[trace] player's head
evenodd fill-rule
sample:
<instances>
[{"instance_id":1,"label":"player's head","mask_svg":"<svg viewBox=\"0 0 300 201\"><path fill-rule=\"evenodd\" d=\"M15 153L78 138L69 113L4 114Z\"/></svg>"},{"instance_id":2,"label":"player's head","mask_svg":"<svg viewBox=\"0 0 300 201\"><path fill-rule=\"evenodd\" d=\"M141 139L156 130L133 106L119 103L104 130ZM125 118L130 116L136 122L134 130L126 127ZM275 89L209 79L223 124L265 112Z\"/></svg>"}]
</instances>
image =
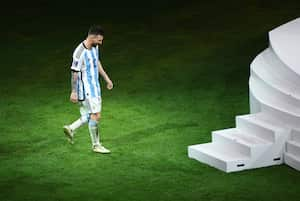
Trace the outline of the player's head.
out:
<instances>
[{"instance_id":1,"label":"player's head","mask_svg":"<svg viewBox=\"0 0 300 201\"><path fill-rule=\"evenodd\" d=\"M93 25L95 26L91 26L88 32L88 37L92 42L92 44L93 46L102 45L104 37L104 31L102 27L98 25Z\"/></svg>"}]
</instances>

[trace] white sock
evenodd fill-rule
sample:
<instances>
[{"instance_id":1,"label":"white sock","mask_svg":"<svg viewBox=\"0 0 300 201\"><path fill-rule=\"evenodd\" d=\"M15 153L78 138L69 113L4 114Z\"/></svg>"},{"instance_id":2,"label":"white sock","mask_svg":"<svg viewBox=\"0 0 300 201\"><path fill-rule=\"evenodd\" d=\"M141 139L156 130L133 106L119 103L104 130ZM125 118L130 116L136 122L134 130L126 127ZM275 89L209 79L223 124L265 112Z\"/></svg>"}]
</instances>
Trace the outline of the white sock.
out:
<instances>
[{"instance_id":1,"label":"white sock","mask_svg":"<svg viewBox=\"0 0 300 201\"><path fill-rule=\"evenodd\" d=\"M69 126L72 130L73 131L74 131L78 128L82 126L83 124L87 123L88 119L83 117L80 117L79 119L75 121L71 124Z\"/></svg>"},{"instance_id":2,"label":"white sock","mask_svg":"<svg viewBox=\"0 0 300 201\"><path fill-rule=\"evenodd\" d=\"M99 146L100 144L99 138L98 127L98 122L92 119L90 119L89 122L88 127L89 125L89 130L92 143L93 147L95 146Z\"/></svg>"}]
</instances>

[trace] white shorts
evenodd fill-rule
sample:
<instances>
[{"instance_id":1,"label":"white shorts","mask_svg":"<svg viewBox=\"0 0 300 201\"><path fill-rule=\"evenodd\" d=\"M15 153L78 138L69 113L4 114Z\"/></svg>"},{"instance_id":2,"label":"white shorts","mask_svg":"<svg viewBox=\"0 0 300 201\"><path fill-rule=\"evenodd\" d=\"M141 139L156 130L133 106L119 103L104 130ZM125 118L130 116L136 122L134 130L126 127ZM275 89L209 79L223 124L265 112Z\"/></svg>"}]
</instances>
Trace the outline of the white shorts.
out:
<instances>
[{"instance_id":1,"label":"white shorts","mask_svg":"<svg viewBox=\"0 0 300 201\"><path fill-rule=\"evenodd\" d=\"M91 113L100 113L102 108L102 101L101 96L98 97L86 99L83 101L81 101L79 102L80 106L80 112L82 116L87 115Z\"/></svg>"}]
</instances>

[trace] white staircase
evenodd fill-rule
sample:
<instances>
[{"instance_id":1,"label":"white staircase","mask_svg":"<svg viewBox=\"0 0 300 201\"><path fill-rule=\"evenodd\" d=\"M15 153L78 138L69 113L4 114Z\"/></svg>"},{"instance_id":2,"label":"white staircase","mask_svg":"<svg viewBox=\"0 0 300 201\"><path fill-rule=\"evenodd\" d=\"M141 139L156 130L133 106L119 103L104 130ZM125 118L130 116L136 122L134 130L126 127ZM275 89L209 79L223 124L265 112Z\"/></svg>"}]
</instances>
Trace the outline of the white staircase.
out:
<instances>
[{"instance_id":1,"label":"white staircase","mask_svg":"<svg viewBox=\"0 0 300 201\"><path fill-rule=\"evenodd\" d=\"M212 142L203 144L193 145L188 147L188 156L192 158L226 172L231 172L282 164L282 162L300 171L300 17L273 30L269 33L270 43L270 47L265 50L255 58L250 67L249 91L250 101L250 114L236 117L236 128L225 129L212 132Z\"/></svg>"},{"instance_id":2,"label":"white staircase","mask_svg":"<svg viewBox=\"0 0 300 201\"><path fill-rule=\"evenodd\" d=\"M286 164L287 164L294 168L298 170L300 170L300 132L299 130L292 130L291 133L291 138L287 141L284 155Z\"/></svg>"}]
</instances>

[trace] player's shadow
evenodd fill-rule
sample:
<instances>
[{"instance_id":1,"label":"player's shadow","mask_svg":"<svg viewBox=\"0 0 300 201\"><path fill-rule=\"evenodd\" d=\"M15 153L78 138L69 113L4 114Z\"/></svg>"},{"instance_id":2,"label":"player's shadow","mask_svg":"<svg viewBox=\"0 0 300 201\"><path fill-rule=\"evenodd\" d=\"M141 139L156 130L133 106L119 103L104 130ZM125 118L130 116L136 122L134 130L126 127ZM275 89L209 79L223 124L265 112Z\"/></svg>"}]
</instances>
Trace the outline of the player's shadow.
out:
<instances>
[{"instance_id":1,"label":"player's shadow","mask_svg":"<svg viewBox=\"0 0 300 201\"><path fill-rule=\"evenodd\" d=\"M197 123L186 123L182 124L172 123L165 123L167 124L162 124L157 126L143 129L132 132L126 135L122 135L117 137L118 138L110 139L111 140L108 139L104 141L113 141L113 143L120 144L126 144L130 141L135 143L143 139L155 136L156 135L165 135L163 134L169 135L169 133L166 134L166 131L170 130L174 130L174 135L181 131L180 130L185 128L192 127L197 127L200 125Z\"/></svg>"}]
</instances>

